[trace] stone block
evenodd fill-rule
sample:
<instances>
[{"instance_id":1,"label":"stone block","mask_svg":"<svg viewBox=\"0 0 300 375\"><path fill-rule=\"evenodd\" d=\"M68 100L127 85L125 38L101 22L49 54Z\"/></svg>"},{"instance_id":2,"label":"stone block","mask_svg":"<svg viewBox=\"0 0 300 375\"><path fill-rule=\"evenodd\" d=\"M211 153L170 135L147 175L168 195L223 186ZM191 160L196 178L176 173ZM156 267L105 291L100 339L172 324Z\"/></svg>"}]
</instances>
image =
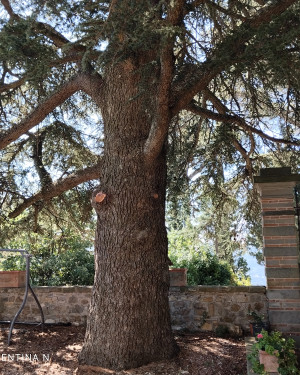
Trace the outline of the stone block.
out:
<instances>
[{"instance_id":1,"label":"stone block","mask_svg":"<svg viewBox=\"0 0 300 375\"><path fill-rule=\"evenodd\" d=\"M269 317L270 323L271 325L284 322L284 324L300 324L300 311L291 311L269 310Z\"/></svg>"},{"instance_id":2,"label":"stone block","mask_svg":"<svg viewBox=\"0 0 300 375\"><path fill-rule=\"evenodd\" d=\"M249 288L249 292L252 293L256 293L260 295L261 296L263 296L266 292L266 287L264 286L252 286L250 287Z\"/></svg>"},{"instance_id":3,"label":"stone block","mask_svg":"<svg viewBox=\"0 0 300 375\"><path fill-rule=\"evenodd\" d=\"M280 265L287 266L287 265L294 266L298 266L299 264L299 259L300 258L296 257L292 259L286 259L286 260L284 259L280 260Z\"/></svg>"},{"instance_id":4,"label":"stone block","mask_svg":"<svg viewBox=\"0 0 300 375\"><path fill-rule=\"evenodd\" d=\"M233 323L235 319L234 315L232 314L228 315L225 315L222 320L227 323Z\"/></svg>"},{"instance_id":5,"label":"stone block","mask_svg":"<svg viewBox=\"0 0 300 375\"><path fill-rule=\"evenodd\" d=\"M295 185L294 181L289 183L287 187L285 183L277 183L275 188L274 183L272 183L260 184L259 190L262 198L281 198L281 197L294 199L293 198L293 189Z\"/></svg>"},{"instance_id":6,"label":"stone block","mask_svg":"<svg viewBox=\"0 0 300 375\"><path fill-rule=\"evenodd\" d=\"M7 309L6 305L4 303L0 297L0 314L3 314Z\"/></svg>"},{"instance_id":7,"label":"stone block","mask_svg":"<svg viewBox=\"0 0 300 375\"><path fill-rule=\"evenodd\" d=\"M191 302L189 301L174 301L170 303L170 309L172 314L177 317L181 317L181 319L183 319L188 316L193 314L193 307Z\"/></svg>"},{"instance_id":8,"label":"stone block","mask_svg":"<svg viewBox=\"0 0 300 375\"><path fill-rule=\"evenodd\" d=\"M204 308L200 309L196 308L198 309L194 309L194 314L195 318L199 316L202 317L204 316L202 315L206 313L206 309Z\"/></svg>"},{"instance_id":9,"label":"stone block","mask_svg":"<svg viewBox=\"0 0 300 375\"><path fill-rule=\"evenodd\" d=\"M213 324L209 322L205 322L201 327L202 330L207 331L212 331L213 329Z\"/></svg>"},{"instance_id":10,"label":"stone block","mask_svg":"<svg viewBox=\"0 0 300 375\"><path fill-rule=\"evenodd\" d=\"M15 298L14 302L18 304L22 303L24 298L22 297L24 296L19 296L19 295Z\"/></svg>"},{"instance_id":11,"label":"stone block","mask_svg":"<svg viewBox=\"0 0 300 375\"><path fill-rule=\"evenodd\" d=\"M244 293L242 294L238 294L240 295L236 296L236 301L239 303L246 303L250 302L250 297L251 297L249 293ZM225 301L223 302L227 304L227 301Z\"/></svg>"},{"instance_id":12,"label":"stone block","mask_svg":"<svg viewBox=\"0 0 300 375\"><path fill-rule=\"evenodd\" d=\"M76 290L74 286L70 287L53 287L53 288L52 292L59 293L65 293L63 294L68 293L66 294L72 293L76 293Z\"/></svg>"},{"instance_id":13,"label":"stone block","mask_svg":"<svg viewBox=\"0 0 300 375\"><path fill-rule=\"evenodd\" d=\"M291 169L291 167L283 167L279 168L262 168L260 171L260 176L262 177L277 176L279 180L284 176L288 176L292 174Z\"/></svg>"},{"instance_id":14,"label":"stone block","mask_svg":"<svg viewBox=\"0 0 300 375\"><path fill-rule=\"evenodd\" d=\"M215 307L214 303L210 303L208 307L208 314L209 316L213 316L215 313Z\"/></svg>"},{"instance_id":15,"label":"stone block","mask_svg":"<svg viewBox=\"0 0 300 375\"><path fill-rule=\"evenodd\" d=\"M265 305L261 302L255 302L254 305L254 310L261 312L259 311L263 310Z\"/></svg>"},{"instance_id":16,"label":"stone block","mask_svg":"<svg viewBox=\"0 0 300 375\"><path fill-rule=\"evenodd\" d=\"M283 300L282 299L281 304L285 310L292 309L299 310L299 315L300 313L300 300L296 301L298 300L291 300L293 301L287 300Z\"/></svg>"},{"instance_id":17,"label":"stone block","mask_svg":"<svg viewBox=\"0 0 300 375\"><path fill-rule=\"evenodd\" d=\"M91 300L85 299L84 299L79 302L83 305L89 305L90 301Z\"/></svg>"},{"instance_id":18,"label":"stone block","mask_svg":"<svg viewBox=\"0 0 300 375\"><path fill-rule=\"evenodd\" d=\"M203 302L212 302L214 298L211 296L206 296L201 299Z\"/></svg>"},{"instance_id":19,"label":"stone block","mask_svg":"<svg viewBox=\"0 0 300 375\"><path fill-rule=\"evenodd\" d=\"M57 323L55 319L46 319L45 322L47 324L53 324Z\"/></svg>"},{"instance_id":20,"label":"stone block","mask_svg":"<svg viewBox=\"0 0 300 375\"><path fill-rule=\"evenodd\" d=\"M76 286L75 289L75 293L78 294L89 294L91 295L93 286Z\"/></svg>"},{"instance_id":21,"label":"stone block","mask_svg":"<svg viewBox=\"0 0 300 375\"><path fill-rule=\"evenodd\" d=\"M280 289L278 290L268 290L267 295L268 299L271 300L278 300L282 299L293 300L299 300L300 302L300 290L285 289L285 290Z\"/></svg>"},{"instance_id":22,"label":"stone block","mask_svg":"<svg viewBox=\"0 0 300 375\"><path fill-rule=\"evenodd\" d=\"M231 311L236 312L240 311L241 307L240 305L236 304L232 304L230 308Z\"/></svg>"},{"instance_id":23,"label":"stone block","mask_svg":"<svg viewBox=\"0 0 300 375\"><path fill-rule=\"evenodd\" d=\"M266 274L267 278L272 278L276 279L285 278L295 278L295 279L299 278L300 281L300 279L299 268L292 268L286 267L288 268L266 268Z\"/></svg>"},{"instance_id":24,"label":"stone block","mask_svg":"<svg viewBox=\"0 0 300 375\"><path fill-rule=\"evenodd\" d=\"M289 332L300 333L300 324L295 324L297 325L290 325L286 327L289 329Z\"/></svg>"},{"instance_id":25,"label":"stone block","mask_svg":"<svg viewBox=\"0 0 300 375\"><path fill-rule=\"evenodd\" d=\"M280 260L278 259L270 259L267 257L265 257L265 263L267 267L270 266L279 266L280 262Z\"/></svg>"},{"instance_id":26,"label":"stone block","mask_svg":"<svg viewBox=\"0 0 300 375\"><path fill-rule=\"evenodd\" d=\"M39 308L35 305L33 305L35 304L31 305L31 313L34 314L40 314L40 312Z\"/></svg>"},{"instance_id":27,"label":"stone block","mask_svg":"<svg viewBox=\"0 0 300 375\"><path fill-rule=\"evenodd\" d=\"M281 226L277 227L264 227L263 230L263 235L266 236L293 236L297 237L298 233L296 227L294 226Z\"/></svg>"},{"instance_id":28,"label":"stone block","mask_svg":"<svg viewBox=\"0 0 300 375\"><path fill-rule=\"evenodd\" d=\"M83 306L77 305L73 305L75 306L71 307L70 312L73 313L81 314L84 310Z\"/></svg>"},{"instance_id":29,"label":"stone block","mask_svg":"<svg viewBox=\"0 0 300 375\"><path fill-rule=\"evenodd\" d=\"M193 306L195 310L199 309L203 309L206 304L201 302L202 301L195 301L193 305Z\"/></svg>"},{"instance_id":30,"label":"stone block","mask_svg":"<svg viewBox=\"0 0 300 375\"><path fill-rule=\"evenodd\" d=\"M293 208L293 201L294 200L290 199L283 202L278 202L278 200L275 200L271 202L265 203L263 202L262 204L263 216L280 216L284 214L285 212L283 211L289 211L289 215Z\"/></svg>"},{"instance_id":31,"label":"stone block","mask_svg":"<svg viewBox=\"0 0 300 375\"><path fill-rule=\"evenodd\" d=\"M276 238L267 236L268 237L264 237L264 247L272 247L276 246L281 247L287 247L289 246L294 247L298 246L298 241L297 236L287 237L289 236L284 236Z\"/></svg>"},{"instance_id":32,"label":"stone block","mask_svg":"<svg viewBox=\"0 0 300 375\"><path fill-rule=\"evenodd\" d=\"M76 303L78 300L76 296L75 295L71 295L69 298L68 302L71 304Z\"/></svg>"},{"instance_id":33,"label":"stone block","mask_svg":"<svg viewBox=\"0 0 300 375\"><path fill-rule=\"evenodd\" d=\"M62 294L60 294L57 296L57 300L60 304L60 302L65 302L66 300L66 295Z\"/></svg>"},{"instance_id":34,"label":"stone block","mask_svg":"<svg viewBox=\"0 0 300 375\"><path fill-rule=\"evenodd\" d=\"M207 295L217 293L221 290L223 291L221 292L226 292L228 291L228 287L223 287L212 285L199 285L196 290L198 291L196 292L202 291L200 292L207 293Z\"/></svg>"},{"instance_id":35,"label":"stone block","mask_svg":"<svg viewBox=\"0 0 300 375\"><path fill-rule=\"evenodd\" d=\"M169 294L173 295L180 292L180 287L175 287L170 285L169 290Z\"/></svg>"},{"instance_id":36,"label":"stone block","mask_svg":"<svg viewBox=\"0 0 300 375\"><path fill-rule=\"evenodd\" d=\"M269 215L269 213L270 212L266 211L263 216L263 225L268 226L274 226L287 225L294 226L295 224L295 214L294 210L290 215L284 215L278 216L274 214L275 215Z\"/></svg>"},{"instance_id":37,"label":"stone block","mask_svg":"<svg viewBox=\"0 0 300 375\"><path fill-rule=\"evenodd\" d=\"M290 247L290 246L285 247L281 246L283 247L265 247L264 250L264 255L265 257L272 256L298 256L299 254L299 250L297 246Z\"/></svg>"},{"instance_id":38,"label":"stone block","mask_svg":"<svg viewBox=\"0 0 300 375\"><path fill-rule=\"evenodd\" d=\"M300 286L300 278L294 279L285 278L287 279L280 278L276 278L278 279L268 279L267 281L268 287L270 290L275 289L293 289L297 288L297 290Z\"/></svg>"},{"instance_id":39,"label":"stone block","mask_svg":"<svg viewBox=\"0 0 300 375\"><path fill-rule=\"evenodd\" d=\"M282 303L281 302L277 302L269 301L269 308L280 308L282 307Z\"/></svg>"}]
</instances>

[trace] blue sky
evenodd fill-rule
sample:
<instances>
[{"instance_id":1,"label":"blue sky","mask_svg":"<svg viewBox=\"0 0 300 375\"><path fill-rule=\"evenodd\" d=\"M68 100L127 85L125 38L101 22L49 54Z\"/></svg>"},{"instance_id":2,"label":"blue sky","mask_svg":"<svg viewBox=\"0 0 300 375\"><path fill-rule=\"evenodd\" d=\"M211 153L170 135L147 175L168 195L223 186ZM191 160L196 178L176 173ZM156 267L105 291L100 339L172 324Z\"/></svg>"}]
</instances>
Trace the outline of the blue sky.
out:
<instances>
[{"instance_id":1,"label":"blue sky","mask_svg":"<svg viewBox=\"0 0 300 375\"><path fill-rule=\"evenodd\" d=\"M250 268L249 274L251 278L251 285L255 285L266 286L265 267L264 265L259 265L257 262L256 258L248 254L244 254L243 256L247 261Z\"/></svg>"}]
</instances>

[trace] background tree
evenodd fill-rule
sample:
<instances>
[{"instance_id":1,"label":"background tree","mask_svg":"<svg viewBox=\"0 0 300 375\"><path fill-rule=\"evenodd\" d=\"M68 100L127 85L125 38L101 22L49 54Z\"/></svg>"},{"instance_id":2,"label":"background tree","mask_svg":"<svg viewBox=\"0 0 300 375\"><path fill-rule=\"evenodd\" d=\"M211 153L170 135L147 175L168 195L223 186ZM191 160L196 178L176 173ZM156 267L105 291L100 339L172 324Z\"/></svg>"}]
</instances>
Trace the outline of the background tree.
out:
<instances>
[{"instance_id":1,"label":"background tree","mask_svg":"<svg viewBox=\"0 0 300 375\"><path fill-rule=\"evenodd\" d=\"M96 211L98 220L95 243L95 279L85 342L80 357L80 363L118 369L133 367L174 355L176 350L171 330L168 306L168 275L167 238L165 226L165 201L167 166L166 150L168 134L177 140L176 125L184 119L188 125L183 132L190 137L189 157L181 162L188 166L197 155L200 164L193 164L195 169L206 163L205 154L196 152L199 138L204 134L205 148L216 160L233 155L232 164L243 159L243 166L237 166L238 173L246 179L251 178L264 146L296 155L299 135L299 0L288 0L265 3L261 1L183 0L40 1L32 0L24 2L1 0L3 10L0 40L2 125L0 139L5 177L1 179L5 190L1 200L7 209L12 208L10 217L15 217L32 205L37 207L84 181L100 178L101 184L93 194L92 203ZM24 143L30 154L38 182L35 194L21 193L16 188L19 181L9 165L11 146L15 156ZM90 149L70 158L61 145L60 129L70 129L74 140L74 129L83 129L89 115L95 120L101 115L94 142L75 137L76 143ZM103 192L104 201L97 203L97 192ZM24 162L21 174L29 176ZM53 123L59 124L57 129L51 133ZM50 132L54 140L53 147L47 147L51 142Z\"/></svg>"}]
</instances>

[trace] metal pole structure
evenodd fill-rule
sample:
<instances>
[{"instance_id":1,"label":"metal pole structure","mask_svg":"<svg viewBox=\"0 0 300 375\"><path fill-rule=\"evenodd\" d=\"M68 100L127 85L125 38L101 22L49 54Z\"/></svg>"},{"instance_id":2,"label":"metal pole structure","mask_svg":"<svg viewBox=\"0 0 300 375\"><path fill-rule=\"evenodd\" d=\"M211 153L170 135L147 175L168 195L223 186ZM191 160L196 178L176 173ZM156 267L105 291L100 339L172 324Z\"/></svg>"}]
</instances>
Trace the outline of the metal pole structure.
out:
<instances>
[{"instance_id":1,"label":"metal pole structure","mask_svg":"<svg viewBox=\"0 0 300 375\"><path fill-rule=\"evenodd\" d=\"M34 292L30 284L30 259L31 255L25 250L21 249L11 250L13 249L0 249L0 251L7 252L19 252L26 261L26 272L25 287L25 291L22 303L18 311L15 316L11 322L10 327L8 338L8 347L10 344L13 329L15 324L18 317L22 311L26 303L28 295L28 290L30 290L37 304L41 314L41 318L42 322L40 323L43 327L44 325L44 316L42 308L39 302L37 297ZM23 323L21 322L16 322L19 323Z\"/></svg>"}]
</instances>

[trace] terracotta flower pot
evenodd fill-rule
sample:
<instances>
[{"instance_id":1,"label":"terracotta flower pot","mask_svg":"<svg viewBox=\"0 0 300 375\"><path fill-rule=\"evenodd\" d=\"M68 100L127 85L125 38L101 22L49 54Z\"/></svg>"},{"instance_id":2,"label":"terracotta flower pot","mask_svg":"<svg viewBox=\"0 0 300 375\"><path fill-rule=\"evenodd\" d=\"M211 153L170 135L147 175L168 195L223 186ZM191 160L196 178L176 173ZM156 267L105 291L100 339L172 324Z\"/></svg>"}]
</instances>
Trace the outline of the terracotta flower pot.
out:
<instances>
[{"instance_id":1,"label":"terracotta flower pot","mask_svg":"<svg viewBox=\"0 0 300 375\"><path fill-rule=\"evenodd\" d=\"M18 287L25 287L26 271L0 271L0 286L1 288Z\"/></svg>"},{"instance_id":2,"label":"terracotta flower pot","mask_svg":"<svg viewBox=\"0 0 300 375\"><path fill-rule=\"evenodd\" d=\"M186 286L187 284L187 268L171 268L169 269L170 279L170 286Z\"/></svg>"},{"instance_id":3,"label":"terracotta flower pot","mask_svg":"<svg viewBox=\"0 0 300 375\"><path fill-rule=\"evenodd\" d=\"M265 371L272 373L277 372L278 372L278 366L279 368L278 359L275 355L271 355L264 351L260 350L259 351L259 356L260 364L263 364L264 366Z\"/></svg>"}]
</instances>

